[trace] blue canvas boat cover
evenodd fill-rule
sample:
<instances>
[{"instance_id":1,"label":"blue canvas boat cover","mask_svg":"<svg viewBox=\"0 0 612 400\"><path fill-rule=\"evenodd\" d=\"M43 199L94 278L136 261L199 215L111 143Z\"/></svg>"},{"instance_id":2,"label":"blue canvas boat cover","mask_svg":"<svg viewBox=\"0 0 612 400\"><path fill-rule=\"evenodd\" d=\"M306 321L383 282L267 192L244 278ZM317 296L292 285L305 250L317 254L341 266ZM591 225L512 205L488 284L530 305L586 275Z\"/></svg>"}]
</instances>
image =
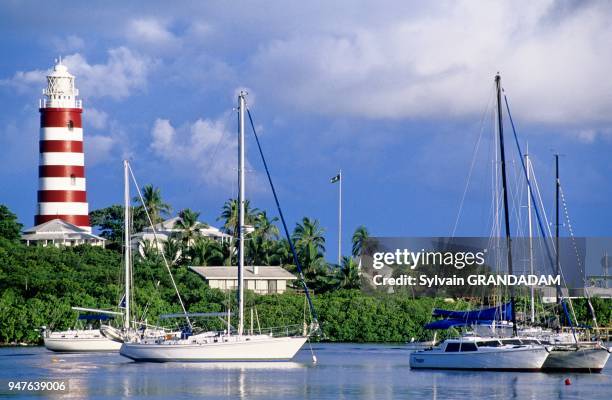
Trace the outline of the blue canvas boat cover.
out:
<instances>
[{"instance_id":1,"label":"blue canvas boat cover","mask_svg":"<svg viewBox=\"0 0 612 400\"><path fill-rule=\"evenodd\" d=\"M454 326L460 326L478 324L490 324L494 321L506 321L511 320L511 302L498 306L476 310L462 311L455 311L440 309L434 309L433 316L445 317L445 319L437 320L425 325L425 329L447 329Z\"/></svg>"},{"instance_id":2,"label":"blue canvas boat cover","mask_svg":"<svg viewBox=\"0 0 612 400\"><path fill-rule=\"evenodd\" d=\"M114 319L114 317L110 315L94 315L86 314L82 314L78 316L79 321L80 320L107 320Z\"/></svg>"}]
</instances>

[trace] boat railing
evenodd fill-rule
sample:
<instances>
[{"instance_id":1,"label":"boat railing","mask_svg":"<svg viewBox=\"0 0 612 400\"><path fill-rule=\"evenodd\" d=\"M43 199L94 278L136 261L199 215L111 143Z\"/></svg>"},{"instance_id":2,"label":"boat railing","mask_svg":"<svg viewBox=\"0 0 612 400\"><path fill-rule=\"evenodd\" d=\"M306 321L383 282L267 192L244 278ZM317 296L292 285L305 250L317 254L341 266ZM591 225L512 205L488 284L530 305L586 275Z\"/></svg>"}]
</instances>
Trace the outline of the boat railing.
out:
<instances>
[{"instance_id":1,"label":"boat railing","mask_svg":"<svg viewBox=\"0 0 612 400\"><path fill-rule=\"evenodd\" d=\"M280 337L303 336L309 335L307 329L304 329L304 325L295 324L293 325L277 326L273 327L257 328L249 328L244 330L243 335L268 335L272 337ZM195 332L195 334L201 334L206 333L211 336L223 336L228 334L227 330L220 330L214 331L202 330L199 332ZM229 333L232 335L237 335L238 333L236 329L232 328Z\"/></svg>"},{"instance_id":2,"label":"boat railing","mask_svg":"<svg viewBox=\"0 0 612 400\"><path fill-rule=\"evenodd\" d=\"M573 329L576 335L579 340L583 340L590 341L598 338L603 341L606 342L612 341L612 327L574 327ZM561 330L562 333L572 333L572 327L562 327Z\"/></svg>"}]
</instances>

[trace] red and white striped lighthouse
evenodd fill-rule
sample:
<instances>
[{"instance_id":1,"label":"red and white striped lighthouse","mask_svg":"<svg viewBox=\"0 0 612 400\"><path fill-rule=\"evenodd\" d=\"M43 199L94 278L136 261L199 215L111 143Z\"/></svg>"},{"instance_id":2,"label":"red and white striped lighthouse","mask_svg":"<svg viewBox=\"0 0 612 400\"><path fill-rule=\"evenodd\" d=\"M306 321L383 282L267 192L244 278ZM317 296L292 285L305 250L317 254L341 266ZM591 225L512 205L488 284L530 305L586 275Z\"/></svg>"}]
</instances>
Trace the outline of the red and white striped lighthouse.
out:
<instances>
[{"instance_id":1,"label":"red and white striped lighthouse","mask_svg":"<svg viewBox=\"0 0 612 400\"><path fill-rule=\"evenodd\" d=\"M58 218L91 232L87 203L83 147L82 112L82 100L77 100L78 92L74 84L74 78L60 59L47 77L47 88L43 90L44 97L40 102L40 112L41 118L38 205L35 221L36 225Z\"/></svg>"}]
</instances>

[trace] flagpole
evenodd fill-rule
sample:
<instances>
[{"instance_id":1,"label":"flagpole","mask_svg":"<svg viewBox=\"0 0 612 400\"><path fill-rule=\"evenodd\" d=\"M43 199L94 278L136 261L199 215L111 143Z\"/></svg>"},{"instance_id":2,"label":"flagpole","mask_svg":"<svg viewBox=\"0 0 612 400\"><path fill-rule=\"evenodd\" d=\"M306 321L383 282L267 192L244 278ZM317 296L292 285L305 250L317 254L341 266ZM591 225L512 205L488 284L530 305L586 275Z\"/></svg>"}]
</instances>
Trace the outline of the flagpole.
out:
<instances>
[{"instance_id":1,"label":"flagpole","mask_svg":"<svg viewBox=\"0 0 612 400\"><path fill-rule=\"evenodd\" d=\"M338 230L338 265L342 264L341 263L341 256L342 252L341 249L342 227L342 171L340 168L339 175L339 207Z\"/></svg>"}]
</instances>

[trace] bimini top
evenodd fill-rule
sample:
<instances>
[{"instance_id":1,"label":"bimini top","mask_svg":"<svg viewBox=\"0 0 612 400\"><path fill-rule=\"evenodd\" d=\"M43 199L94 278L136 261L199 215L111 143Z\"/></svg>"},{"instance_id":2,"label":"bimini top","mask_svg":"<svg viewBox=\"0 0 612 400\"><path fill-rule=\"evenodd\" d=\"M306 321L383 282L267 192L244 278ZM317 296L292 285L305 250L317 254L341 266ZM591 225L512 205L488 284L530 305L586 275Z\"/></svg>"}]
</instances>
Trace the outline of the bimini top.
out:
<instances>
[{"instance_id":1,"label":"bimini top","mask_svg":"<svg viewBox=\"0 0 612 400\"><path fill-rule=\"evenodd\" d=\"M434 309L433 316L447 317L444 319L438 320L425 325L425 329L447 329L454 326L460 326L491 323L493 321L506 321L511 320L512 307L510 302L499 306L476 310L460 311L455 311L440 309Z\"/></svg>"}]
</instances>

